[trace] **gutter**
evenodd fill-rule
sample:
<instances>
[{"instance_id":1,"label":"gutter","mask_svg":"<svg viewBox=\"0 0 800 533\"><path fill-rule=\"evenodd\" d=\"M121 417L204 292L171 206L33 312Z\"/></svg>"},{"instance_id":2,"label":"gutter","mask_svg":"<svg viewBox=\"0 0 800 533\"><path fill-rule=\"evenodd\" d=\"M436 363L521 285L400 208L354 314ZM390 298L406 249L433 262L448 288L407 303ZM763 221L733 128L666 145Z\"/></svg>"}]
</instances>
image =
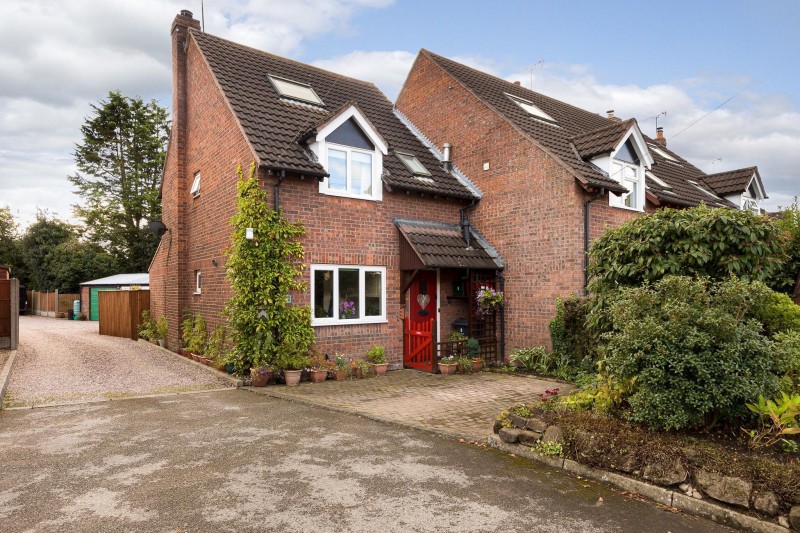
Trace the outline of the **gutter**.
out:
<instances>
[{"instance_id":1,"label":"gutter","mask_svg":"<svg viewBox=\"0 0 800 533\"><path fill-rule=\"evenodd\" d=\"M589 254L588 256L590 241L590 204L601 197L605 196L605 188L601 187L598 193L584 202L584 291L588 287L589 275L588 271L589 261Z\"/></svg>"}]
</instances>

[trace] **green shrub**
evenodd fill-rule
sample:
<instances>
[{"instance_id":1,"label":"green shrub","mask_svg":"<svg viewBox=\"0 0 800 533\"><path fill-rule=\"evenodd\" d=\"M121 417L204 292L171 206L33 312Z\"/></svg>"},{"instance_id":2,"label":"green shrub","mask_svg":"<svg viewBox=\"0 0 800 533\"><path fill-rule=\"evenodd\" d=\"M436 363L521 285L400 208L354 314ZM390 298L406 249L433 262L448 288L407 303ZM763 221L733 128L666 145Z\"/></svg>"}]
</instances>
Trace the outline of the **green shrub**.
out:
<instances>
[{"instance_id":1,"label":"green shrub","mask_svg":"<svg viewBox=\"0 0 800 533\"><path fill-rule=\"evenodd\" d=\"M592 338L586 324L588 309L587 299L571 296L565 300L557 298L556 313L550 324L550 332L553 349L553 369L554 373L566 378L572 378L580 371L594 372L594 359L591 352Z\"/></svg>"},{"instance_id":2,"label":"green shrub","mask_svg":"<svg viewBox=\"0 0 800 533\"><path fill-rule=\"evenodd\" d=\"M226 344L227 336L227 331L225 325L220 324L215 326L208 338L206 353L207 356L215 361L222 361L227 348Z\"/></svg>"},{"instance_id":3,"label":"green shrub","mask_svg":"<svg viewBox=\"0 0 800 533\"><path fill-rule=\"evenodd\" d=\"M168 335L168 320L166 315L161 315L156 321L155 330L156 328L156 338L160 340L166 340Z\"/></svg>"},{"instance_id":4,"label":"green shrub","mask_svg":"<svg viewBox=\"0 0 800 533\"><path fill-rule=\"evenodd\" d=\"M527 371L546 374L551 370L552 362L552 357L546 351L544 347L535 347L528 349L518 349L513 351L509 357L509 361L513 363Z\"/></svg>"},{"instance_id":5,"label":"green shrub","mask_svg":"<svg viewBox=\"0 0 800 533\"><path fill-rule=\"evenodd\" d=\"M781 209L774 224L782 231L789 241L787 248L788 257L782 268L772 278L769 282L770 286L777 291L790 295L794 294L800 274L800 208L798 204L798 198L795 196L791 205L787 208Z\"/></svg>"},{"instance_id":6,"label":"green shrub","mask_svg":"<svg viewBox=\"0 0 800 533\"><path fill-rule=\"evenodd\" d=\"M631 393L626 399L630 406L629 419L655 429L681 429L705 427L717 422L736 423L749 416L744 404L762 395L770 397L779 389L780 362L774 357L774 343L761 333L761 323L747 316L752 284L734 279L715 284L706 279L669 276L651 285L624 289L610 306L606 314L611 330L605 334L605 371L614 382L633 382Z\"/></svg>"},{"instance_id":7,"label":"green shrub","mask_svg":"<svg viewBox=\"0 0 800 533\"><path fill-rule=\"evenodd\" d=\"M763 324L765 333L771 336L779 333L791 331L800 332L800 306L794 303L788 295L770 290L766 286L762 286L753 307L751 314Z\"/></svg>"},{"instance_id":8,"label":"green shrub","mask_svg":"<svg viewBox=\"0 0 800 533\"><path fill-rule=\"evenodd\" d=\"M480 357L481 350L480 345L478 340L474 338L469 338L466 344L467 352L469 358L475 359Z\"/></svg>"},{"instance_id":9,"label":"green shrub","mask_svg":"<svg viewBox=\"0 0 800 533\"><path fill-rule=\"evenodd\" d=\"M684 210L661 209L652 214L634 219L614 229L610 229L594 242L590 250L590 291L596 294L611 291L620 286L636 286L644 282L653 282L667 275L705 276L715 280L727 279L731 275L750 280L769 280L779 272L786 258L787 237L770 219L750 212L701 206Z\"/></svg>"},{"instance_id":10,"label":"green shrub","mask_svg":"<svg viewBox=\"0 0 800 533\"><path fill-rule=\"evenodd\" d=\"M138 327L138 337L147 340L152 340L157 339L156 324L148 310L143 310L141 316L142 323Z\"/></svg>"},{"instance_id":11,"label":"green shrub","mask_svg":"<svg viewBox=\"0 0 800 533\"><path fill-rule=\"evenodd\" d=\"M195 313L192 328L191 338L187 347L191 353L202 355L205 353L207 341L207 328L205 320L203 316Z\"/></svg>"}]
</instances>

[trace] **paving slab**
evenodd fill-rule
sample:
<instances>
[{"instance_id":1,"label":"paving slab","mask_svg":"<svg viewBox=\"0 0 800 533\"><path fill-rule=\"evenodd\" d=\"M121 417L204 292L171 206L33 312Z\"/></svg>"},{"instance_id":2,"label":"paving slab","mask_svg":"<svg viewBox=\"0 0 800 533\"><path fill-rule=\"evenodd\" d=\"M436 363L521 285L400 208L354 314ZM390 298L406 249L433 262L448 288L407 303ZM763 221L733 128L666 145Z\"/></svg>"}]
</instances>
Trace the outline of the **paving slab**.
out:
<instances>
[{"instance_id":1,"label":"paving slab","mask_svg":"<svg viewBox=\"0 0 800 533\"><path fill-rule=\"evenodd\" d=\"M296 387L276 386L247 389L255 392L281 398L298 400L376 419L472 440L486 441L497 415L504 409L515 403L541 401L537 394L549 389L571 390L571 385L531 377L485 372L468 375L436 375L407 369L390 372L385 376L357 380L327 381L318 384L306 382Z\"/></svg>"}]
</instances>

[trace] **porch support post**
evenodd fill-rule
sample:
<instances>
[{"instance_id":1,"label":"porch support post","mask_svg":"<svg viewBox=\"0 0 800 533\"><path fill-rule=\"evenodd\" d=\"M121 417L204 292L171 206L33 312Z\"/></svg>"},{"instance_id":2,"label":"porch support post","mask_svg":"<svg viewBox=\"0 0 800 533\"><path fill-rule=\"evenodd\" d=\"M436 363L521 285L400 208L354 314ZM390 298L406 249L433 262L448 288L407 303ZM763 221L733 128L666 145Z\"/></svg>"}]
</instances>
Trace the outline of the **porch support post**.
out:
<instances>
[{"instance_id":1,"label":"porch support post","mask_svg":"<svg viewBox=\"0 0 800 533\"><path fill-rule=\"evenodd\" d=\"M499 315L500 321L500 361L501 363L505 362L505 304L500 309ZM504 276L503 271L496 271L500 291L503 292L505 299L504 280Z\"/></svg>"},{"instance_id":2,"label":"porch support post","mask_svg":"<svg viewBox=\"0 0 800 533\"><path fill-rule=\"evenodd\" d=\"M401 280L401 287L400 304L404 306L406 302L405 295L408 290L416 277L419 271L420 270L414 270L409 277L406 271L401 271L401 278L406 276L408 276L408 279L404 281Z\"/></svg>"}]
</instances>

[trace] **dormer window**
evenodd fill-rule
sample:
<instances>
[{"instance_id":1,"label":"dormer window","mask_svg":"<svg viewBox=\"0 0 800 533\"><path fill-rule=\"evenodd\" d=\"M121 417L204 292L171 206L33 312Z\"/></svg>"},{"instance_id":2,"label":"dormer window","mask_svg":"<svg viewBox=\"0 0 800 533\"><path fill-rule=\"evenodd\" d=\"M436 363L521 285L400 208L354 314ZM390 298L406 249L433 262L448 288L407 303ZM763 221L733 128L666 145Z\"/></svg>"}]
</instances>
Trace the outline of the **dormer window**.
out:
<instances>
[{"instance_id":1,"label":"dormer window","mask_svg":"<svg viewBox=\"0 0 800 533\"><path fill-rule=\"evenodd\" d=\"M326 195L341 196L371 200L382 200L381 174L383 167L383 157L388 151L386 143L356 106L351 106L328 121L324 126L320 127L315 138L308 144L329 175L320 184L319 192Z\"/></svg>"},{"instance_id":2,"label":"dormer window","mask_svg":"<svg viewBox=\"0 0 800 533\"><path fill-rule=\"evenodd\" d=\"M603 161L608 161L609 177L624 186L629 192L619 195L611 194L609 202L611 206L639 211L644 210L646 188L645 183L645 174L652 164L652 157L646 149L638 129L634 129L619 146L616 150L611 152L610 157L596 159L595 164L602 167ZM656 179L659 184L664 183Z\"/></svg>"},{"instance_id":3,"label":"dormer window","mask_svg":"<svg viewBox=\"0 0 800 533\"><path fill-rule=\"evenodd\" d=\"M507 97L530 115L541 120L552 124L556 124L556 120L531 102L525 99L506 93L505 93Z\"/></svg>"},{"instance_id":4,"label":"dormer window","mask_svg":"<svg viewBox=\"0 0 800 533\"><path fill-rule=\"evenodd\" d=\"M280 96L290 99L297 100L320 106L324 106L324 104L313 88L309 85L275 76L268 75L268 77Z\"/></svg>"}]
</instances>

